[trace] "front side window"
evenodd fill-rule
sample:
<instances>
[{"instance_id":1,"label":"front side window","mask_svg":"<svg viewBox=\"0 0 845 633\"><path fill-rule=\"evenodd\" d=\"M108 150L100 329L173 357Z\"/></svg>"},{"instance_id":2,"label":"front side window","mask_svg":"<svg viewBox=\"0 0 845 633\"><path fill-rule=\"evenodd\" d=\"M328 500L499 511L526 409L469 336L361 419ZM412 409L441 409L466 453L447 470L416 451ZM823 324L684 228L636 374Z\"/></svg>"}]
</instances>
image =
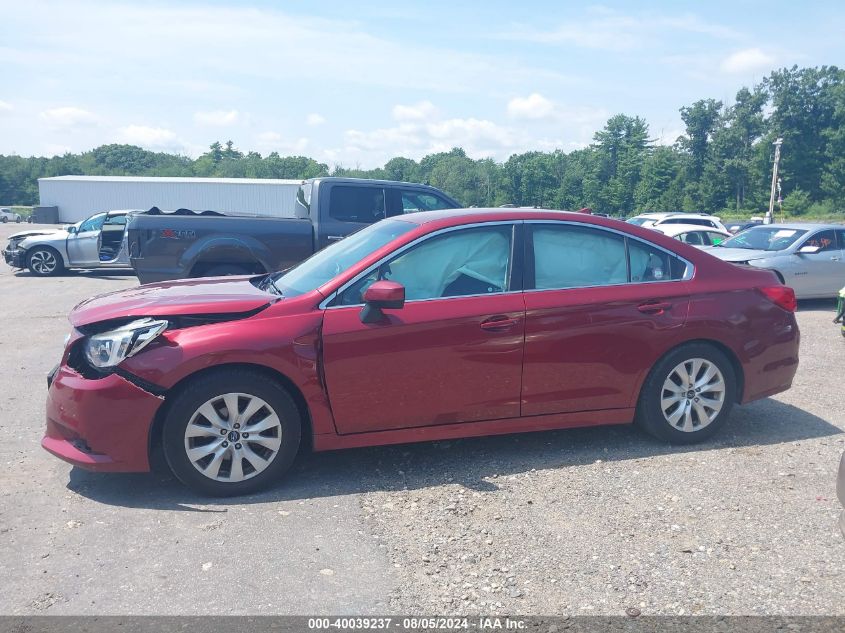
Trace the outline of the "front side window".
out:
<instances>
[{"instance_id":1,"label":"front side window","mask_svg":"<svg viewBox=\"0 0 845 633\"><path fill-rule=\"evenodd\" d=\"M100 230L103 225L106 218L106 213L102 213L93 216L84 221L80 226L78 233L84 232Z\"/></svg>"},{"instance_id":2,"label":"front side window","mask_svg":"<svg viewBox=\"0 0 845 633\"><path fill-rule=\"evenodd\" d=\"M341 295L337 303L341 305L356 305L362 303L363 292L376 280L388 280L398 282L405 287L406 301L477 295L507 292L510 269L512 230L512 225L498 225L493 226L457 230L430 237L384 263L348 288Z\"/></svg>"},{"instance_id":3,"label":"front side window","mask_svg":"<svg viewBox=\"0 0 845 633\"><path fill-rule=\"evenodd\" d=\"M380 187L364 186L351 186L339 185L331 189L329 209L329 214L333 219L344 222L373 223L386 217L386 211L384 190Z\"/></svg>"},{"instance_id":4,"label":"front side window","mask_svg":"<svg viewBox=\"0 0 845 633\"><path fill-rule=\"evenodd\" d=\"M677 239L685 243L693 245L702 245L705 243L702 239L702 233L696 231L692 231L694 232L683 233L677 236Z\"/></svg>"},{"instance_id":5,"label":"front side window","mask_svg":"<svg viewBox=\"0 0 845 633\"><path fill-rule=\"evenodd\" d=\"M425 211L447 209L454 207L441 198L432 194L414 191L410 191L404 190L401 194L403 213L410 213L420 211Z\"/></svg>"},{"instance_id":6,"label":"front side window","mask_svg":"<svg viewBox=\"0 0 845 633\"><path fill-rule=\"evenodd\" d=\"M832 230L827 230L815 234L809 237L801 246L809 246L818 247L820 252L828 251L837 249L835 232Z\"/></svg>"},{"instance_id":7,"label":"front side window","mask_svg":"<svg viewBox=\"0 0 845 633\"><path fill-rule=\"evenodd\" d=\"M708 244L717 245L726 240L726 236L720 233L712 232L706 232L707 240L705 240L705 244L710 243Z\"/></svg>"}]
</instances>

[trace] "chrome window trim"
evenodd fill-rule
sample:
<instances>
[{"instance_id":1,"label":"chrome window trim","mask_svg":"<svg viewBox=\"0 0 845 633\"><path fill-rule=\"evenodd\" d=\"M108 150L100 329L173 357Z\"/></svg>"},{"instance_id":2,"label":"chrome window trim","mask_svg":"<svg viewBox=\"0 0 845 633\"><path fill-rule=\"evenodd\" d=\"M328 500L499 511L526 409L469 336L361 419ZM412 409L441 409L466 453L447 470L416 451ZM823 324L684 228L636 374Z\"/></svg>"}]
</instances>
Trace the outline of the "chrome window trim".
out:
<instances>
[{"instance_id":1,"label":"chrome window trim","mask_svg":"<svg viewBox=\"0 0 845 633\"><path fill-rule=\"evenodd\" d=\"M382 258L344 284L319 303L318 309L323 310L360 307L365 303L334 306L327 305L340 294L387 261L401 254L412 247L433 237L458 230L494 226L508 225L512 226L524 222L521 220L498 220L487 222L480 222L443 228L419 237ZM470 297L489 296L499 296L521 292L523 290L509 290L498 293L488 293L469 295L463 295L451 297L435 297L424 299L411 299L404 303L411 303L438 300L461 299ZM513 262L509 262L509 270Z\"/></svg>"},{"instance_id":2,"label":"chrome window trim","mask_svg":"<svg viewBox=\"0 0 845 633\"><path fill-rule=\"evenodd\" d=\"M590 288L613 287L628 285L674 283L691 280L695 271L694 264L682 256L668 249L638 237L616 229L588 223L576 222L569 220L525 220L525 224L537 224L568 225L593 229L617 234L624 239L635 240L650 247L665 253L684 262L686 268L681 279L656 280L635 282L629 281L622 283L592 285L594 286L577 286L565 288L549 288L539 289L535 288L526 290L522 292L542 292ZM626 257L628 257L627 246L626 244Z\"/></svg>"}]
</instances>

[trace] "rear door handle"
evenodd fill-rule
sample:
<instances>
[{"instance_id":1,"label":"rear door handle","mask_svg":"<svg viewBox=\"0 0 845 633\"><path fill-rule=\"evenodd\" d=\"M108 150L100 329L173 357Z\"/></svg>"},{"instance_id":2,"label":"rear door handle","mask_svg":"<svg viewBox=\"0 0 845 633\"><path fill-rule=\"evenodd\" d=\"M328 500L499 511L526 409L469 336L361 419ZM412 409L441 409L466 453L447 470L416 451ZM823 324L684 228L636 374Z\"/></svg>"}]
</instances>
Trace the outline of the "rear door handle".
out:
<instances>
[{"instance_id":1,"label":"rear door handle","mask_svg":"<svg viewBox=\"0 0 845 633\"><path fill-rule=\"evenodd\" d=\"M639 305L637 308L641 313L650 314L661 314L672 307L672 304L668 302L650 302Z\"/></svg>"},{"instance_id":2,"label":"rear door handle","mask_svg":"<svg viewBox=\"0 0 845 633\"><path fill-rule=\"evenodd\" d=\"M518 323L518 319L507 317L503 315L501 316L497 316L491 317L480 324L480 328L486 331L504 331L510 329Z\"/></svg>"},{"instance_id":3,"label":"rear door handle","mask_svg":"<svg viewBox=\"0 0 845 633\"><path fill-rule=\"evenodd\" d=\"M330 235L328 235L326 239L329 241L337 241L341 240L345 237L344 236Z\"/></svg>"}]
</instances>

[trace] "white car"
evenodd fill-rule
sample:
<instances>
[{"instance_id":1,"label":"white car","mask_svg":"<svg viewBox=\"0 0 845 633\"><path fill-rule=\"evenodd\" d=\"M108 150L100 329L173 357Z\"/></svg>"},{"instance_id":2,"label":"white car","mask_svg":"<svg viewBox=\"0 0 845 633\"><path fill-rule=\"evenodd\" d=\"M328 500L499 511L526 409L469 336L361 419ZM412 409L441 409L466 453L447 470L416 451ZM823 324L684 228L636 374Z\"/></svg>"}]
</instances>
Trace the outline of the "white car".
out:
<instances>
[{"instance_id":1,"label":"white car","mask_svg":"<svg viewBox=\"0 0 845 633\"><path fill-rule=\"evenodd\" d=\"M660 226L675 224L679 224L694 225L718 229L721 231L727 231L727 229L718 217L700 213L669 212L671 213L643 213L631 218L626 222L649 228L656 228Z\"/></svg>"},{"instance_id":2,"label":"white car","mask_svg":"<svg viewBox=\"0 0 845 633\"><path fill-rule=\"evenodd\" d=\"M58 229L23 231L9 236L9 242L3 253L6 263L15 268L28 268L34 276L47 276L59 274L65 269L78 268L84 269L103 268L131 268L125 239L127 215L134 210L116 210L96 214L81 222Z\"/></svg>"},{"instance_id":3,"label":"white car","mask_svg":"<svg viewBox=\"0 0 845 633\"><path fill-rule=\"evenodd\" d=\"M685 243L698 247L716 246L733 235L729 231L720 229L693 224L662 224L651 228Z\"/></svg>"},{"instance_id":4,"label":"white car","mask_svg":"<svg viewBox=\"0 0 845 633\"><path fill-rule=\"evenodd\" d=\"M14 222L19 223L23 220L19 214L15 213L9 208L0 208L0 222L5 223L10 222Z\"/></svg>"}]
</instances>

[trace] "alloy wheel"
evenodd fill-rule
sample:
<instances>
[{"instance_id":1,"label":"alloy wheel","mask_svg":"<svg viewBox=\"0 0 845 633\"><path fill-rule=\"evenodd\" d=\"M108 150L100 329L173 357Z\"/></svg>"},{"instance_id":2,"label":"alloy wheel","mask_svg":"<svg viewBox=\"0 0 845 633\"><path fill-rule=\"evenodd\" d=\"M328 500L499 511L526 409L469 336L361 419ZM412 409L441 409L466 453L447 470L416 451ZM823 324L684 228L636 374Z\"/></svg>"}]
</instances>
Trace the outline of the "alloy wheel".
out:
<instances>
[{"instance_id":1,"label":"alloy wheel","mask_svg":"<svg viewBox=\"0 0 845 633\"><path fill-rule=\"evenodd\" d=\"M265 400L246 393L226 393L209 399L194 412L185 430L184 445L188 459L199 472L210 479L221 482L239 482L252 478L266 469L278 455L282 440L282 426L278 415Z\"/></svg>"},{"instance_id":2,"label":"alloy wheel","mask_svg":"<svg viewBox=\"0 0 845 633\"><path fill-rule=\"evenodd\" d=\"M725 404L726 386L724 376L718 367L711 361L701 358L693 358L680 363L672 369L662 385L660 407L666 421L674 428L683 432L696 432L706 427L716 419Z\"/></svg>"},{"instance_id":3,"label":"alloy wheel","mask_svg":"<svg viewBox=\"0 0 845 633\"><path fill-rule=\"evenodd\" d=\"M47 250L38 250L30 255L30 264L35 272L42 275L48 275L54 272L57 267L57 260L54 254Z\"/></svg>"}]
</instances>

